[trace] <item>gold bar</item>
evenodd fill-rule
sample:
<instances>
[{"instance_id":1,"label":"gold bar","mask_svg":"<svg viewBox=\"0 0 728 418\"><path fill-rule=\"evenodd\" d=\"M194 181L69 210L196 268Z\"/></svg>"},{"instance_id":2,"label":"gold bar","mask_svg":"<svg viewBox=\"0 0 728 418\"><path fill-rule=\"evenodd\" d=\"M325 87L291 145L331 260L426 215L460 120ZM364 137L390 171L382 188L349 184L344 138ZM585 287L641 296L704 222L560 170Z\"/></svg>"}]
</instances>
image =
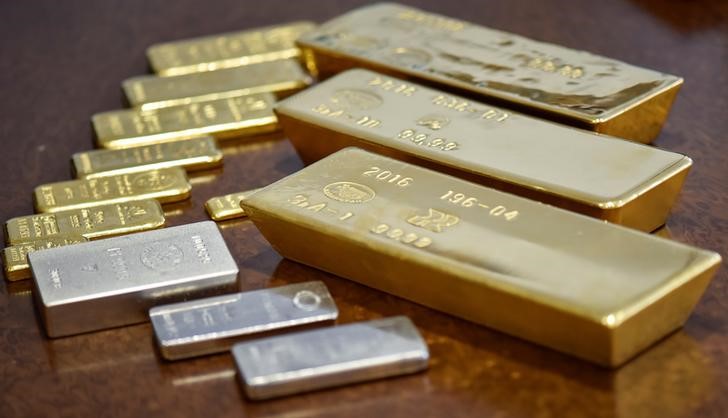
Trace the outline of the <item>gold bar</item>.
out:
<instances>
[{"instance_id":1,"label":"gold bar","mask_svg":"<svg viewBox=\"0 0 728 418\"><path fill-rule=\"evenodd\" d=\"M146 145L132 148L108 150L96 150L77 153L72 156L73 169L76 177L83 179L96 178L111 175L126 174L157 169L176 167L182 167L189 171L218 167L222 164L223 154L218 148L213 137L202 137L165 143Z\"/></svg>"},{"instance_id":2,"label":"gold bar","mask_svg":"<svg viewBox=\"0 0 728 418\"><path fill-rule=\"evenodd\" d=\"M347 148L257 192L241 202L242 207L268 241L283 256L381 290L605 366L618 366L684 324L722 260L718 254L606 223L355 148Z\"/></svg>"},{"instance_id":3,"label":"gold bar","mask_svg":"<svg viewBox=\"0 0 728 418\"><path fill-rule=\"evenodd\" d=\"M592 54L534 40L393 3L382 3L357 9L332 20L299 38L297 43L302 49L310 71L323 77L354 67L367 68L453 90L458 93L566 124L648 144L658 135L683 80L679 77L630 65L626 63Z\"/></svg>"},{"instance_id":4,"label":"gold bar","mask_svg":"<svg viewBox=\"0 0 728 418\"><path fill-rule=\"evenodd\" d=\"M240 207L240 202L260 189L260 188L211 198L205 203L205 209L212 220L216 221L220 221L243 217L246 216L244 210Z\"/></svg>"},{"instance_id":5,"label":"gold bar","mask_svg":"<svg viewBox=\"0 0 728 418\"><path fill-rule=\"evenodd\" d=\"M147 49L147 55L150 66L154 72L162 76L169 76L215 70L289 58L295 58L300 56L300 51L293 42L302 34L314 29L316 25L312 22L306 21L300 21L279 25L202 37L157 44L153 45Z\"/></svg>"},{"instance_id":6,"label":"gold bar","mask_svg":"<svg viewBox=\"0 0 728 418\"><path fill-rule=\"evenodd\" d=\"M44 213L86 208L102 205L118 203L125 203L147 199L155 199L162 203L173 202L189 198L191 188L184 170L177 167L135 173L114 175L90 179L73 180L47 184L36 187L34 193L35 208L37 212Z\"/></svg>"},{"instance_id":7,"label":"gold bar","mask_svg":"<svg viewBox=\"0 0 728 418\"><path fill-rule=\"evenodd\" d=\"M147 199L121 203L117 203L77 209L67 210L49 214L38 214L13 218L7 221L5 225L5 237L7 245L15 245L60 237L81 237L92 239L114 236L164 227L165 219L160 203L152 199Z\"/></svg>"},{"instance_id":8,"label":"gold bar","mask_svg":"<svg viewBox=\"0 0 728 418\"><path fill-rule=\"evenodd\" d=\"M135 109L118 110L96 114L91 118L98 145L103 148L115 149L168 142L204 135L211 135L219 139L277 131L277 120L272 110L275 99L270 93L259 94L207 101L147 111Z\"/></svg>"},{"instance_id":9,"label":"gold bar","mask_svg":"<svg viewBox=\"0 0 728 418\"><path fill-rule=\"evenodd\" d=\"M493 107L365 70L349 70L283 101L275 108L281 124L304 161L310 162L348 146L355 146L434 169L491 187L594 217L645 231L651 231L664 223L678 195L692 162L688 157L639 144L571 128Z\"/></svg>"},{"instance_id":10,"label":"gold bar","mask_svg":"<svg viewBox=\"0 0 728 418\"><path fill-rule=\"evenodd\" d=\"M5 278L9 281L16 281L29 278L31 277L31 273L27 255L28 253L39 250L58 247L87 241L87 239L81 236L75 237L70 236L68 237L57 237L47 238L31 242L19 244L8 247L3 250L2 256L5 274Z\"/></svg>"},{"instance_id":11,"label":"gold bar","mask_svg":"<svg viewBox=\"0 0 728 418\"><path fill-rule=\"evenodd\" d=\"M287 59L228 69L168 77L148 76L135 77L122 82L122 88L130 105L145 111L172 106L260 93L276 93L280 98L289 95L306 87L312 83L312 79L302 68L297 60Z\"/></svg>"}]
</instances>

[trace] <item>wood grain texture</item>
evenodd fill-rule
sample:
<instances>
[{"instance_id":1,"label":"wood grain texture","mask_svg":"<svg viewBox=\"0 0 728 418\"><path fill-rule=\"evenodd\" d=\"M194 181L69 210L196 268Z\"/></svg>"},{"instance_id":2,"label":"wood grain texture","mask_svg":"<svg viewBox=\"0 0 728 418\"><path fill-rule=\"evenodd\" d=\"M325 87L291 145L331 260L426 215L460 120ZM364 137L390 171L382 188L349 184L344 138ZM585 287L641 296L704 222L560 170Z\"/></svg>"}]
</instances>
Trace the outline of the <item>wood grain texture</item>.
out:
<instances>
[{"instance_id":1,"label":"wood grain texture","mask_svg":"<svg viewBox=\"0 0 728 418\"><path fill-rule=\"evenodd\" d=\"M0 284L0 417L319 417L441 417L445 416L550 417L724 417L728 408L728 268L722 268L683 330L679 331L617 371L609 371L286 260L273 251L248 220L224 223L224 236L240 266L244 290L317 279L327 283L341 310L340 323L398 314L410 315L427 339L433 356L429 372L266 402L248 402L243 398L228 354L172 363L161 361L155 351L148 324L49 341L40 330L27 283ZM120 81L147 72L144 50L151 43L302 19L323 21L365 2L329 0L315 2L214 0L36 1L0 2L0 139L2 146L0 220L32 212L31 191L37 184L70 178L69 155L92 147L90 114L121 107ZM674 239L728 254L728 3L721 0L686 1L648 0L596 2L572 1L469 1L445 2L432 0L407 3L477 23L592 52L686 77L686 81L656 146L690 155L696 162L668 224ZM274 135L254 141L239 141L225 148L225 168L198 178L190 201L175 205L176 215L168 217L172 225L207 219L202 203L209 197L264 185L303 167L288 141Z\"/></svg>"}]
</instances>

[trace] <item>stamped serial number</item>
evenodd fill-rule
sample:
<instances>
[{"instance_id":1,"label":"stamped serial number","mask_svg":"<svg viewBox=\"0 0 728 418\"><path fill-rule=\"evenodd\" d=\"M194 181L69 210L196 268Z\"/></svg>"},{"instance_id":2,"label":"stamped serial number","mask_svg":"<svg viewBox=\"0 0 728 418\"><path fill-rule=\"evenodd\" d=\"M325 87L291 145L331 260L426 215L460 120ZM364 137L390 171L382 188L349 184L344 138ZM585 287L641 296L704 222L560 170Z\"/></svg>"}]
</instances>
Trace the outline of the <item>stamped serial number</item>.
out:
<instances>
[{"instance_id":1,"label":"stamped serial number","mask_svg":"<svg viewBox=\"0 0 728 418\"><path fill-rule=\"evenodd\" d=\"M515 220L519 214L517 210L510 210L504 206L501 205L491 206L481 202L478 198L464 194L465 193L456 192L452 190L449 190L439 198L453 205L469 208L472 207L483 209L487 211L488 216L501 217L508 221Z\"/></svg>"},{"instance_id":2,"label":"stamped serial number","mask_svg":"<svg viewBox=\"0 0 728 418\"><path fill-rule=\"evenodd\" d=\"M388 238L407 244L412 245L418 248L425 248L432 244L432 239L428 237L419 235L415 233L406 231L400 228L392 228L389 224L381 223L370 229L370 232L378 235L382 235Z\"/></svg>"}]
</instances>

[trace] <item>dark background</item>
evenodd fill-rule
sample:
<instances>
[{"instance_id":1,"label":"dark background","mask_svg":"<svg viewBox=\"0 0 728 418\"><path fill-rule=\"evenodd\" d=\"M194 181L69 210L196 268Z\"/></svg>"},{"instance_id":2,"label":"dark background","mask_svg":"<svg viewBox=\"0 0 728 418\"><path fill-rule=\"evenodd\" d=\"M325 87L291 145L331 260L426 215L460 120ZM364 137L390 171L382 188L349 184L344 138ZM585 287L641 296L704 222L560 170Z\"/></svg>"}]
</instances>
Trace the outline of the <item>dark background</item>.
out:
<instances>
[{"instance_id":1,"label":"dark background","mask_svg":"<svg viewBox=\"0 0 728 418\"><path fill-rule=\"evenodd\" d=\"M628 417L727 416L728 401L728 269L722 268L684 328L617 371L610 371L422 307L280 258L247 220L222 224L224 236L239 264L244 290L314 279L325 280L341 309L340 323L399 314L410 315L427 339L433 356L429 372L261 403L244 401L228 354L174 363L159 361L154 349L148 324L53 340L46 339L39 328L27 283L0 282L0 417L198 416L303 417L415 417L470 416L525 417ZM32 212L31 190L36 185L70 178L69 155L93 147L89 118L93 113L121 107L120 81L148 71L143 50L152 43L303 19L323 21L366 2L358 1L264 1L256 2L212 0L34 1L5 1L0 4L0 181L0 221ZM465 20L683 76L686 80L656 146L692 156L695 164L668 224L673 239L728 254L728 1L435 1L405 2ZM254 141L238 141L226 147L224 170L196 177L192 200L172 207L171 225L207 219L201 204L209 197L264 185L303 167L289 143L277 135Z\"/></svg>"}]
</instances>

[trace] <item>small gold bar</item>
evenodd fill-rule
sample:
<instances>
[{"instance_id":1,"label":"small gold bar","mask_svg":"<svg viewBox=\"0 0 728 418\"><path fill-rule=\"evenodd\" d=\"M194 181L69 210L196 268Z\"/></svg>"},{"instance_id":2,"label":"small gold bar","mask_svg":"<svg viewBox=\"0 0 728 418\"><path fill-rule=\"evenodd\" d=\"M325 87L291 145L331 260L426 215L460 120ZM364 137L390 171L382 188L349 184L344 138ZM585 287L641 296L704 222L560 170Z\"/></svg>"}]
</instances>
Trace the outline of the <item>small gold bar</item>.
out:
<instances>
[{"instance_id":1,"label":"small gold bar","mask_svg":"<svg viewBox=\"0 0 728 418\"><path fill-rule=\"evenodd\" d=\"M168 142L204 135L211 135L218 139L272 132L278 129L277 120L272 109L276 97L269 93L258 94L213 100L147 111L128 109L100 113L92 116L92 124L95 132L97 143L101 148L115 149Z\"/></svg>"},{"instance_id":2,"label":"small gold bar","mask_svg":"<svg viewBox=\"0 0 728 418\"><path fill-rule=\"evenodd\" d=\"M581 128L649 144L658 135L683 80L679 77L630 65L613 59L538 41L393 3L381 3L356 9L324 24L317 29L301 36L297 43L302 49L310 71L323 77L354 67L368 68L395 76L449 89L464 95Z\"/></svg>"},{"instance_id":3,"label":"small gold bar","mask_svg":"<svg viewBox=\"0 0 728 418\"><path fill-rule=\"evenodd\" d=\"M241 202L243 209L268 241L282 256L489 327L607 366L618 366L682 325L705 290L721 260L718 254L600 221L355 148L344 149L257 192Z\"/></svg>"},{"instance_id":4,"label":"small gold bar","mask_svg":"<svg viewBox=\"0 0 728 418\"><path fill-rule=\"evenodd\" d=\"M45 249L58 247L87 241L87 239L81 236L71 236L65 237L57 236L55 237L42 239L31 242L19 244L8 247L3 250L2 257L6 280L11 281L15 281L30 278L31 274L27 254L34 251Z\"/></svg>"},{"instance_id":5,"label":"small gold bar","mask_svg":"<svg viewBox=\"0 0 728 418\"><path fill-rule=\"evenodd\" d=\"M182 167L189 171L213 168L222 165L223 154L212 137L206 136L171 142L141 146L131 148L107 150L96 150L77 153L72 156L73 169L77 178L82 179L96 178L111 175L126 174L157 169L176 167Z\"/></svg>"},{"instance_id":6,"label":"small gold bar","mask_svg":"<svg viewBox=\"0 0 728 418\"><path fill-rule=\"evenodd\" d=\"M315 28L315 22L299 21L274 26L175 41L153 45L147 49L147 56L150 66L155 73L162 76L170 76L230 68L263 62L300 57L300 51L293 42L301 35Z\"/></svg>"},{"instance_id":7,"label":"small gold bar","mask_svg":"<svg viewBox=\"0 0 728 418\"><path fill-rule=\"evenodd\" d=\"M7 221L5 225L5 237L7 245L15 245L60 237L81 237L92 239L120 235L154 229L164 226L165 218L160 203L152 199L147 199L120 203L102 205L86 208L68 210L47 214L38 214L13 218Z\"/></svg>"},{"instance_id":8,"label":"small gold bar","mask_svg":"<svg viewBox=\"0 0 728 418\"><path fill-rule=\"evenodd\" d=\"M297 60L287 59L227 69L169 77L147 76L134 77L123 82L122 88L130 105L145 111L172 106L260 93L276 93L279 98L289 95L306 87L312 83L312 79L302 68Z\"/></svg>"},{"instance_id":9,"label":"small gold bar","mask_svg":"<svg viewBox=\"0 0 728 418\"><path fill-rule=\"evenodd\" d=\"M594 217L645 231L651 231L665 223L693 161L686 156L549 122L515 113L365 70L349 70L279 103L275 109L281 125L305 162L312 162L347 146L355 146L434 169L491 187Z\"/></svg>"},{"instance_id":10,"label":"small gold bar","mask_svg":"<svg viewBox=\"0 0 728 418\"><path fill-rule=\"evenodd\" d=\"M240 202L260 189L260 188L211 198L205 203L205 209L212 220L216 221L220 221L243 217L245 216L245 211L240 207Z\"/></svg>"},{"instance_id":11,"label":"small gold bar","mask_svg":"<svg viewBox=\"0 0 728 418\"><path fill-rule=\"evenodd\" d=\"M173 202L187 199L190 194L191 188L184 170L178 167L169 168L135 173L112 175L90 179L81 179L47 184L36 187L34 193L35 208L38 213L45 213L86 208L102 205L118 203L125 203L147 199L155 199L162 203Z\"/></svg>"}]
</instances>

